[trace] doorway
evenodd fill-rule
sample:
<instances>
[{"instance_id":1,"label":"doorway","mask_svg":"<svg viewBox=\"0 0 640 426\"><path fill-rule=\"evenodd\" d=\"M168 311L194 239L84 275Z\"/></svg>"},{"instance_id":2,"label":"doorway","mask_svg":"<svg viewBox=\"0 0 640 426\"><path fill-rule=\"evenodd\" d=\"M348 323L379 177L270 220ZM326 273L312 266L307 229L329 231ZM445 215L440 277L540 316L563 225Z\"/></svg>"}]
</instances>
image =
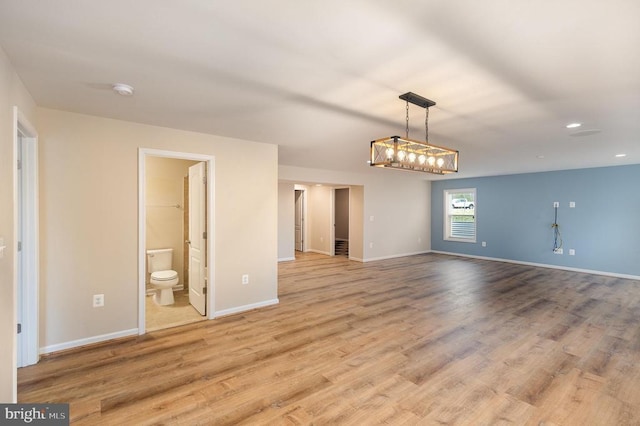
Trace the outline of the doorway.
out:
<instances>
[{"instance_id":1,"label":"doorway","mask_svg":"<svg viewBox=\"0 0 640 426\"><path fill-rule=\"evenodd\" d=\"M211 273L213 254L213 202L213 156L144 149L140 149L139 162L139 333L214 318L213 301L213 278ZM168 248L173 249L172 268L178 272L179 280L173 291L175 301L172 305L159 306L147 295L156 291L148 288L147 249L157 249Z\"/></svg>"},{"instance_id":2,"label":"doorway","mask_svg":"<svg viewBox=\"0 0 640 426\"><path fill-rule=\"evenodd\" d=\"M15 344L16 350L16 368L34 364L39 361L39 340L38 336L39 318L39 273L38 190L37 132L16 107L14 107L14 151L16 167L14 169L14 192L15 196L14 211L15 222L14 229L14 240L16 244L16 250L14 260L14 291L16 295L16 325L17 332Z\"/></svg>"}]
</instances>

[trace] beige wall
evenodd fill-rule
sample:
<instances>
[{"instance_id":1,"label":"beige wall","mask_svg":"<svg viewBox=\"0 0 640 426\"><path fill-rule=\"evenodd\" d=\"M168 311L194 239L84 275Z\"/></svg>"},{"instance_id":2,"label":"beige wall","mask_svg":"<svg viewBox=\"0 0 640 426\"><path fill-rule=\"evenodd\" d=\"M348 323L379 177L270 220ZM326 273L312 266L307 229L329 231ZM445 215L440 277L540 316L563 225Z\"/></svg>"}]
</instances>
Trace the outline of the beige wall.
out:
<instances>
[{"instance_id":1,"label":"beige wall","mask_svg":"<svg viewBox=\"0 0 640 426\"><path fill-rule=\"evenodd\" d=\"M184 285L185 279L183 274L185 238L184 219L185 208L184 203L184 179L188 174L190 165L196 165L197 161L159 157L147 156L145 166L146 182L145 199L146 211L146 240L145 249L173 248L173 259L172 268L179 273L179 282Z\"/></svg>"},{"instance_id":2,"label":"beige wall","mask_svg":"<svg viewBox=\"0 0 640 426\"><path fill-rule=\"evenodd\" d=\"M309 244L308 250L328 255L332 253L331 246L333 242L331 238L331 232L333 212L332 188L328 186L310 186L307 192L307 217L309 229L307 240Z\"/></svg>"},{"instance_id":3,"label":"beige wall","mask_svg":"<svg viewBox=\"0 0 640 426\"><path fill-rule=\"evenodd\" d=\"M278 260L292 260L295 256L295 231L294 227L295 223L295 193L294 184L281 182L278 186Z\"/></svg>"},{"instance_id":4,"label":"beige wall","mask_svg":"<svg viewBox=\"0 0 640 426\"><path fill-rule=\"evenodd\" d=\"M214 257L215 311L236 309L277 300L277 146L65 112L39 107L41 208L41 346L45 348L136 329L138 324L138 147L214 156ZM92 309L92 294L105 294L105 307ZM250 285L241 285L242 274L250 274Z\"/></svg>"},{"instance_id":5,"label":"beige wall","mask_svg":"<svg viewBox=\"0 0 640 426\"><path fill-rule=\"evenodd\" d=\"M28 121L34 124L35 103L15 72L4 51L0 48L0 204L0 238L4 239L4 243L7 247L4 251L4 255L0 261L0 402L15 402L16 397L15 356L16 346L15 342L16 330L15 292L14 283L15 276L13 267L16 243L13 236L15 220L13 213L14 201L14 129L13 106L17 106Z\"/></svg>"},{"instance_id":6,"label":"beige wall","mask_svg":"<svg viewBox=\"0 0 640 426\"><path fill-rule=\"evenodd\" d=\"M350 220L349 233L349 258L362 261L364 257L363 252L363 240L364 218L364 187L359 185L350 186L349 213Z\"/></svg>"},{"instance_id":7,"label":"beige wall","mask_svg":"<svg viewBox=\"0 0 640 426\"><path fill-rule=\"evenodd\" d=\"M367 261L428 252L430 248L430 205L431 183L422 174L380 169L373 170L369 173L353 173L279 165L279 179L283 181L314 182L341 187L348 186L354 191L351 198L352 207L362 219L362 228L350 229L350 258ZM321 246L314 227L310 237L314 239L314 248L320 251L329 250L328 246ZM316 211L324 212L324 207L317 206L313 213L314 217ZM362 257L356 255L361 250ZM354 237L361 233L361 238Z\"/></svg>"}]
</instances>

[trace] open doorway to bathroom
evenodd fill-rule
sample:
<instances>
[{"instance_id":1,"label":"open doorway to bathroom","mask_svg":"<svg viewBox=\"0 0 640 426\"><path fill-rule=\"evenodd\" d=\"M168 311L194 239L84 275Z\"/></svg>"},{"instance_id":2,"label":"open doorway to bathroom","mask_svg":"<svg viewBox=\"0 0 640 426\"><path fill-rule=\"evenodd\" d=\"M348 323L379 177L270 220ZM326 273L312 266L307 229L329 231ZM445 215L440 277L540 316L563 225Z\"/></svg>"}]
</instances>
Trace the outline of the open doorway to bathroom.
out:
<instances>
[{"instance_id":1,"label":"open doorway to bathroom","mask_svg":"<svg viewBox=\"0 0 640 426\"><path fill-rule=\"evenodd\" d=\"M140 175L142 181L140 199L141 233L140 237L141 279L139 333L186 324L211 318L207 311L208 299L208 267L210 260L210 239L207 231L209 227L210 192L207 187L211 180L207 177L212 160L206 161L202 157L148 150L141 152ZM155 269L161 252L170 252L170 269L159 271ZM167 284L158 280L171 276L168 287L172 290L162 290ZM165 297L167 292L174 297L169 300ZM164 291L163 297L159 296Z\"/></svg>"}]
</instances>

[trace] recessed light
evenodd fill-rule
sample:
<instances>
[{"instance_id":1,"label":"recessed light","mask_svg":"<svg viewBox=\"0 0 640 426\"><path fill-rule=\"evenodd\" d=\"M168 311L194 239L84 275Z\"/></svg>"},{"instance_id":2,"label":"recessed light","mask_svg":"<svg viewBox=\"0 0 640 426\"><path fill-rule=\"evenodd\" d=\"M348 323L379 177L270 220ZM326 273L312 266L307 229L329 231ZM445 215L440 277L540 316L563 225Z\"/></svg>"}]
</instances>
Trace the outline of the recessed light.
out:
<instances>
[{"instance_id":1,"label":"recessed light","mask_svg":"<svg viewBox=\"0 0 640 426\"><path fill-rule=\"evenodd\" d=\"M621 154L617 154L614 156L620 158L622 157L626 157L626 154L622 153Z\"/></svg>"},{"instance_id":2,"label":"recessed light","mask_svg":"<svg viewBox=\"0 0 640 426\"><path fill-rule=\"evenodd\" d=\"M579 127L583 124L579 123L575 122L576 123L571 123L566 125L566 128L570 129Z\"/></svg>"},{"instance_id":3,"label":"recessed light","mask_svg":"<svg viewBox=\"0 0 640 426\"><path fill-rule=\"evenodd\" d=\"M539 159L543 159L546 157L543 155L537 155L537 158Z\"/></svg>"},{"instance_id":4,"label":"recessed light","mask_svg":"<svg viewBox=\"0 0 640 426\"><path fill-rule=\"evenodd\" d=\"M124 96L132 96L134 92L134 90L132 86L125 84L121 83L117 83L112 85L112 89L118 94Z\"/></svg>"}]
</instances>

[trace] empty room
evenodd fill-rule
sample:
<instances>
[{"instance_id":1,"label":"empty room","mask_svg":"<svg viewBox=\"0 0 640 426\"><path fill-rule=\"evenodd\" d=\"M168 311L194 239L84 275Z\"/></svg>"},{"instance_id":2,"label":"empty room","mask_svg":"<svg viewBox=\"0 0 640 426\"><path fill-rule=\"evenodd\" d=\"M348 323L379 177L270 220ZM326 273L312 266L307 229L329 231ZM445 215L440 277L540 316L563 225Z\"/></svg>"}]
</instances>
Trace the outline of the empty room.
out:
<instances>
[{"instance_id":1,"label":"empty room","mask_svg":"<svg viewBox=\"0 0 640 426\"><path fill-rule=\"evenodd\" d=\"M0 343L0 424L26 424L28 412L40 410L72 424L281 425L496 425L640 425L640 222L640 139L640 3L628 0L538 3L402 1L153 1L1 0L0 7Z\"/></svg>"}]
</instances>

